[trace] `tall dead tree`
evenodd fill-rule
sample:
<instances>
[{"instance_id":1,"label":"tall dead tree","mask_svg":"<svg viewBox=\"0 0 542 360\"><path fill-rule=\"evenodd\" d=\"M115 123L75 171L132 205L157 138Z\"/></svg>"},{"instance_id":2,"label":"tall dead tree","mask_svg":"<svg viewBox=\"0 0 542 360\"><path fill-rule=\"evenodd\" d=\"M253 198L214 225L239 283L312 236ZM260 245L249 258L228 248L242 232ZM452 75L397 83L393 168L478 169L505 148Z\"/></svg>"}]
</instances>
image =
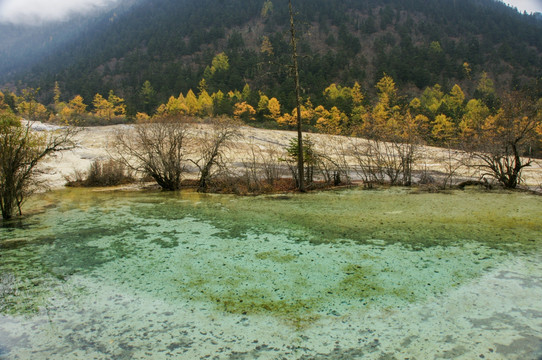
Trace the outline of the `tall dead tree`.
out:
<instances>
[{"instance_id":1,"label":"tall dead tree","mask_svg":"<svg viewBox=\"0 0 542 360\"><path fill-rule=\"evenodd\" d=\"M301 106L300 92L299 75L297 56L297 50L296 35L292 5L291 0L289 1L290 26L292 51L293 67L295 85L297 113L297 122L298 144L298 149L303 149L302 129ZM303 151L298 151L297 165L298 171L298 190L301 192L305 192L304 175L304 168Z\"/></svg>"}]
</instances>

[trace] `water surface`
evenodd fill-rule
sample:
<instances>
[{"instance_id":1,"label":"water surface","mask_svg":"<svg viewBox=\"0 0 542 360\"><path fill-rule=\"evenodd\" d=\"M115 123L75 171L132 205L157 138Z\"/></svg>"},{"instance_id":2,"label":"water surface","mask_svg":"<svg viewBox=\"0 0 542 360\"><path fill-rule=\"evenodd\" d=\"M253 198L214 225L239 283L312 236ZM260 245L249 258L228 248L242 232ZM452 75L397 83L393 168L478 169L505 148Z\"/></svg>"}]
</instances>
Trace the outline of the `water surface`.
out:
<instances>
[{"instance_id":1,"label":"water surface","mask_svg":"<svg viewBox=\"0 0 542 360\"><path fill-rule=\"evenodd\" d=\"M243 197L191 193L131 192L110 192L70 189L34 197L25 209L30 215L21 220L2 224L0 235L0 359L81 358L149 359L173 358L264 359L403 359L476 358L507 359L539 359L542 355L542 238L542 198L526 194L470 191L441 194L418 193L405 189L369 191L355 190L298 195Z\"/></svg>"}]
</instances>

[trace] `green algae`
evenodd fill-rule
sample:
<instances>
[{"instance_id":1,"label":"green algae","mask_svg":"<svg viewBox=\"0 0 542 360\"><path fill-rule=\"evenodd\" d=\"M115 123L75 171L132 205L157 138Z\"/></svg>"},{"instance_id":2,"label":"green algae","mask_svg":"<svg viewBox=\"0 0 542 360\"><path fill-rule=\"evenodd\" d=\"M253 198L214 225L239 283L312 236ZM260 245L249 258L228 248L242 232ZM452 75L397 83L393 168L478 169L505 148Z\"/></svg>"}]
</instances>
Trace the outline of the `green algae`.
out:
<instances>
[{"instance_id":1,"label":"green algae","mask_svg":"<svg viewBox=\"0 0 542 360\"><path fill-rule=\"evenodd\" d=\"M86 273L137 291L148 293L172 302L183 300L211 305L215 309L226 313L252 315L271 314L291 323L304 326L330 314L334 316L375 306L400 306L440 294L480 276L505 258L512 251L535 252L541 241L542 200L538 197L517 193L453 192L449 194L413 194L407 188L378 191L346 190L291 196L275 202L275 196L243 197L190 193L102 192L71 189L42 195L34 200L35 205L47 210L34 212L26 226L2 229L0 274L15 274L21 284L29 277L38 285L20 285L20 291L7 293L5 309L10 313L32 313L42 308L55 289L75 274Z\"/></svg>"},{"instance_id":2,"label":"green algae","mask_svg":"<svg viewBox=\"0 0 542 360\"><path fill-rule=\"evenodd\" d=\"M349 264L344 269L345 277L340 282L336 289L337 293L344 295L349 298L355 298L359 299L374 298L374 297L385 293L386 289L385 289L373 280L376 275L373 268L371 267Z\"/></svg>"},{"instance_id":3,"label":"green algae","mask_svg":"<svg viewBox=\"0 0 542 360\"><path fill-rule=\"evenodd\" d=\"M267 251L265 252L261 252L256 254L256 258L263 260L267 260L267 259L280 263L286 263L294 261L296 258L294 255L290 254L279 254L275 252L271 251Z\"/></svg>"},{"instance_id":4,"label":"green algae","mask_svg":"<svg viewBox=\"0 0 542 360\"><path fill-rule=\"evenodd\" d=\"M247 231L266 233L277 233L287 228L293 238L310 241L314 244L336 242L346 239L363 243L376 239L382 240L389 244L399 242L417 246L447 245L465 241L476 241L492 247L509 249L515 246L530 246L540 238L542 210L542 200L538 197L519 193L459 191L448 194L412 193L406 188L378 191L364 191L356 190L334 191L305 195L292 194L284 201L272 201L275 196L247 197L198 195L190 215L212 221L221 231L220 236L233 238L246 235Z\"/></svg>"}]
</instances>

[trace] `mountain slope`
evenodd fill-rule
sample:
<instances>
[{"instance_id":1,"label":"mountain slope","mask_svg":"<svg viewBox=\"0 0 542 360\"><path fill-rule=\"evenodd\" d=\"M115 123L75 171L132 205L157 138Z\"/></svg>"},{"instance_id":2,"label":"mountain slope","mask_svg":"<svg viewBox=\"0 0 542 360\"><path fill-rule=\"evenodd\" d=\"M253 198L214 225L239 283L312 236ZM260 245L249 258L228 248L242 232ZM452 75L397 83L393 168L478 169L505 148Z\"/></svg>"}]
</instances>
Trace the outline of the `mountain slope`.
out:
<instances>
[{"instance_id":1,"label":"mountain slope","mask_svg":"<svg viewBox=\"0 0 542 360\"><path fill-rule=\"evenodd\" d=\"M110 13L96 19L74 40L56 48L52 54L33 67L1 78L0 83L22 84L42 88L43 101L50 99L54 82L58 81L66 99L78 93L90 100L96 92L106 93L111 89L126 98L131 114L141 110L139 91L144 81L149 80L157 92L157 100L161 102L170 96L196 88L215 55L224 51L229 57L229 70L208 82L211 91L241 89L245 83L276 97L288 108L293 105L289 67L288 9L286 2L257 0L143 0L128 11L115 15ZM350 85L359 80L370 93L374 83L385 73L392 75L405 91L413 92L438 82L446 88L463 81L468 92L468 78L477 78L483 71L487 71L501 89L531 85L542 78L542 23L534 16L522 15L500 3L489 0L384 0L350 0L340 1L318 0L296 0L295 4L300 38L301 76L304 95L317 102L322 99L322 92L332 81ZM267 37L267 51L262 52L262 44Z\"/></svg>"}]
</instances>

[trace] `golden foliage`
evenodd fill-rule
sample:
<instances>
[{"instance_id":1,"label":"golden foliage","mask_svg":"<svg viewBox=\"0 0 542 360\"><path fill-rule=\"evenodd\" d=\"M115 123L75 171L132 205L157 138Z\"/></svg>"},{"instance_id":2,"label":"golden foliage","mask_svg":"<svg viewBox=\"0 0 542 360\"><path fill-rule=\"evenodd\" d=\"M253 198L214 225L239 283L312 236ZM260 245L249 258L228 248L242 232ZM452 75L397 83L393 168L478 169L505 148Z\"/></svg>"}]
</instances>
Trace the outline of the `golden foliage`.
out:
<instances>
[{"instance_id":1,"label":"golden foliage","mask_svg":"<svg viewBox=\"0 0 542 360\"><path fill-rule=\"evenodd\" d=\"M272 97L274 98L269 99L267 107L269 112L269 114L268 118L271 120L275 120L276 121L280 118L281 114L281 106L279 102L276 98Z\"/></svg>"},{"instance_id":2,"label":"golden foliage","mask_svg":"<svg viewBox=\"0 0 542 360\"><path fill-rule=\"evenodd\" d=\"M252 106L247 103L243 101L244 102L237 103L235 104L234 115L235 118L238 119L245 121L250 120L254 120L255 118L256 111L255 110Z\"/></svg>"},{"instance_id":3,"label":"golden foliage","mask_svg":"<svg viewBox=\"0 0 542 360\"><path fill-rule=\"evenodd\" d=\"M457 129L455 125L452 120L445 115L443 114L437 116L435 120L432 124L433 125L432 134L435 139L442 142L447 142L452 141L455 137Z\"/></svg>"}]
</instances>

